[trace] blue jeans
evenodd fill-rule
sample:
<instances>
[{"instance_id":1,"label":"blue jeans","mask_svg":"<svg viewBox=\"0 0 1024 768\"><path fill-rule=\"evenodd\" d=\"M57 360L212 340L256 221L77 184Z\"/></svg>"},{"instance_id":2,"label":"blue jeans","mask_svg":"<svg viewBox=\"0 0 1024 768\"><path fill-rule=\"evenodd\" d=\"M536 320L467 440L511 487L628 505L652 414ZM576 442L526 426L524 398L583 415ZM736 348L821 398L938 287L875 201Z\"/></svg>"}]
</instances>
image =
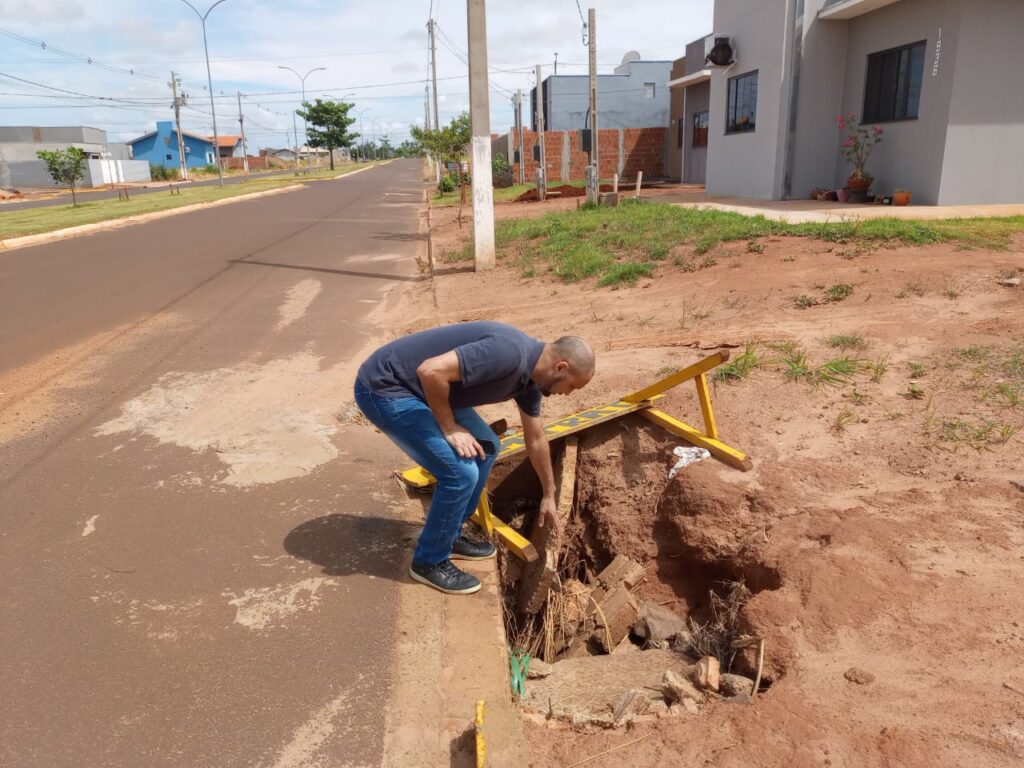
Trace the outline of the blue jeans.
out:
<instances>
[{"instance_id":1,"label":"blue jeans","mask_svg":"<svg viewBox=\"0 0 1024 768\"><path fill-rule=\"evenodd\" d=\"M463 524L475 511L496 457L500 443L496 435L472 408L453 409L456 422L472 434L485 450L486 458L462 459L446 440L436 419L426 403L415 397L389 397L376 394L357 379L354 390L356 403L364 415L410 457L435 477L437 482L422 533L412 560L418 564L435 564L450 559L453 543L459 534Z\"/></svg>"}]
</instances>

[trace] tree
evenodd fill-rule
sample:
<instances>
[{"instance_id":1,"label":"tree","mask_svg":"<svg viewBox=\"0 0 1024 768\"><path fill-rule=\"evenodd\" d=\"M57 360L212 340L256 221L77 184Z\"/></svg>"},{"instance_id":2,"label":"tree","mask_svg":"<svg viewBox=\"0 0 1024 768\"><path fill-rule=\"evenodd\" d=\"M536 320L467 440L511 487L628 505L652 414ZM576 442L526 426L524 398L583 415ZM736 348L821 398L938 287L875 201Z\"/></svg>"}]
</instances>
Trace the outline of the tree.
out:
<instances>
[{"instance_id":1,"label":"tree","mask_svg":"<svg viewBox=\"0 0 1024 768\"><path fill-rule=\"evenodd\" d=\"M389 158L394 153L394 149L391 144L387 136L386 136L381 139L380 147L381 153L385 159Z\"/></svg>"},{"instance_id":2,"label":"tree","mask_svg":"<svg viewBox=\"0 0 1024 768\"><path fill-rule=\"evenodd\" d=\"M417 157L423 155L424 151L422 146L417 141L406 139L394 150L399 157Z\"/></svg>"},{"instance_id":3,"label":"tree","mask_svg":"<svg viewBox=\"0 0 1024 768\"><path fill-rule=\"evenodd\" d=\"M73 206L78 206L75 194L75 182L80 181L84 176L86 156L85 151L78 147L71 146L64 150L37 150L37 157L45 162L49 173L56 184L70 185L73 199Z\"/></svg>"},{"instance_id":4,"label":"tree","mask_svg":"<svg viewBox=\"0 0 1024 768\"><path fill-rule=\"evenodd\" d=\"M298 115L308 122L308 146L315 148L325 148L329 150L330 158L330 169L335 170L333 150L350 146L359 135L358 133L349 133L347 128L356 122L356 118L348 116L348 112L355 105L344 102L316 99L315 103L303 102L304 109L296 111Z\"/></svg>"},{"instance_id":5,"label":"tree","mask_svg":"<svg viewBox=\"0 0 1024 768\"><path fill-rule=\"evenodd\" d=\"M471 139L471 126L468 112L464 112L452 120L450 124L437 130L421 128L417 126L411 126L411 135L428 153L443 164L451 162L457 163L463 158L466 149Z\"/></svg>"}]
</instances>

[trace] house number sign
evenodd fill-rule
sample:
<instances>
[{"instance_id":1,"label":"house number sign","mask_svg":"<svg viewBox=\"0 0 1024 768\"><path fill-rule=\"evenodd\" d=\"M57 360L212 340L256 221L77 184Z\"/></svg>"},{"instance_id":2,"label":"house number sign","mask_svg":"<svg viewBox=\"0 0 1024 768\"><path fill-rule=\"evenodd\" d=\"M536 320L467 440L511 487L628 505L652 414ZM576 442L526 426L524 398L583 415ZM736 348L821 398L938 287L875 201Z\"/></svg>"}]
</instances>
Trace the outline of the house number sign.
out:
<instances>
[{"instance_id":1,"label":"house number sign","mask_svg":"<svg viewBox=\"0 0 1024 768\"><path fill-rule=\"evenodd\" d=\"M942 29L939 28L935 47L933 64L932 77L938 76L941 48L941 35Z\"/></svg>"}]
</instances>

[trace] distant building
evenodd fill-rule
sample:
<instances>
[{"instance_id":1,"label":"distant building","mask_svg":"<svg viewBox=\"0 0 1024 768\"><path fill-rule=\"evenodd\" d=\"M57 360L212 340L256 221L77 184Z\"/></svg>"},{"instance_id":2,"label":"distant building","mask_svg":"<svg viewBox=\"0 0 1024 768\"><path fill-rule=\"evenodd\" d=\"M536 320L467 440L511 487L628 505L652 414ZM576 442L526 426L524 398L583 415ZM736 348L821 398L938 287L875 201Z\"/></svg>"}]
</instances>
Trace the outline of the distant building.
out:
<instances>
[{"instance_id":1,"label":"distant building","mask_svg":"<svg viewBox=\"0 0 1024 768\"><path fill-rule=\"evenodd\" d=\"M146 161L154 165L161 165L169 169L180 168L180 159L177 130L174 121L158 121L155 130L128 142L134 159ZM192 168L215 164L216 157L242 157L241 135L219 135L219 152L215 151L213 137L200 135L187 131L181 131L187 167Z\"/></svg>"},{"instance_id":2,"label":"distant building","mask_svg":"<svg viewBox=\"0 0 1024 768\"><path fill-rule=\"evenodd\" d=\"M55 127L21 126L0 126L0 188L52 188L54 184L45 164L36 154L41 150L65 150L73 145L86 152L87 162L82 187L94 187L126 181L148 181L150 177L149 166L123 158L122 149L108 143L105 131L85 126Z\"/></svg>"},{"instance_id":3,"label":"distant building","mask_svg":"<svg viewBox=\"0 0 1024 768\"><path fill-rule=\"evenodd\" d=\"M669 122L669 93L665 83L669 80L673 63L669 61L643 61L637 52L629 52L612 74L598 74L598 123L600 129L663 127ZM545 130L550 131L565 131L589 128L589 75L552 75L544 79L542 87L544 103ZM531 89L531 126L536 131L536 89Z\"/></svg>"},{"instance_id":4,"label":"distant building","mask_svg":"<svg viewBox=\"0 0 1024 768\"><path fill-rule=\"evenodd\" d=\"M674 148L667 153L666 175L685 183L704 184L706 179L710 116L709 111L711 71L706 67L705 58L713 39L709 37L699 39L687 45L685 57L675 62L672 77L668 84L672 94L670 135Z\"/></svg>"}]
</instances>

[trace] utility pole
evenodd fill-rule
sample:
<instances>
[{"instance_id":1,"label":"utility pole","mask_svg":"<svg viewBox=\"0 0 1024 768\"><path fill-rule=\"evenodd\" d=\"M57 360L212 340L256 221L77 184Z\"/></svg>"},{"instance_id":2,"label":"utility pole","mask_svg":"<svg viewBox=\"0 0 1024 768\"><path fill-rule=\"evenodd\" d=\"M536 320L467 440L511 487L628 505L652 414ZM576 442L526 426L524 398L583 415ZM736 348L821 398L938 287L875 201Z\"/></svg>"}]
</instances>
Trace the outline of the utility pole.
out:
<instances>
[{"instance_id":1,"label":"utility pole","mask_svg":"<svg viewBox=\"0 0 1024 768\"><path fill-rule=\"evenodd\" d=\"M489 103L485 0L467 0L467 14L472 160L472 194L474 253L475 269L479 271L493 269L495 262L493 191Z\"/></svg>"},{"instance_id":2,"label":"utility pole","mask_svg":"<svg viewBox=\"0 0 1024 768\"><path fill-rule=\"evenodd\" d=\"M436 59L436 49L435 30L436 22L431 18L428 22L428 26L431 56L433 104L434 126L435 131L439 130L439 118L438 105L437 82Z\"/></svg>"},{"instance_id":3,"label":"utility pole","mask_svg":"<svg viewBox=\"0 0 1024 768\"><path fill-rule=\"evenodd\" d=\"M554 74L557 75L558 53L554 51Z\"/></svg>"},{"instance_id":4,"label":"utility pole","mask_svg":"<svg viewBox=\"0 0 1024 768\"><path fill-rule=\"evenodd\" d=\"M522 106L522 89L517 89L515 101L515 120L519 153L519 185L525 185L525 151L523 137Z\"/></svg>"},{"instance_id":5,"label":"utility pole","mask_svg":"<svg viewBox=\"0 0 1024 768\"><path fill-rule=\"evenodd\" d=\"M243 168L245 173L249 174L249 169L246 139L244 125L244 118L241 101L241 94L239 90L237 93L239 113L239 119L243 151Z\"/></svg>"},{"instance_id":6,"label":"utility pole","mask_svg":"<svg viewBox=\"0 0 1024 768\"><path fill-rule=\"evenodd\" d=\"M424 90L425 88L425 115L424 130L430 130L430 111L429 90L429 86L425 85Z\"/></svg>"},{"instance_id":7,"label":"utility pole","mask_svg":"<svg viewBox=\"0 0 1024 768\"><path fill-rule=\"evenodd\" d=\"M293 127L294 149L294 161L297 169L298 169L299 157L297 132L296 119L296 115L293 110Z\"/></svg>"},{"instance_id":8,"label":"utility pole","mask_svg":"<svg viewBox=\"0 0 1024 768\"><path fill-rule=\"evenodd\" d=\"M184 145L181 126L180 113L181 107L185 106L187 102L187 95L183 94L179 97L177 88L179 84L179 78L173 70L171 73L171 85L173 96L173 107L175 115L176 129L180 166L180 178L183 182L188 180L187 164L184 149Z\"/></svg>"},{"instance_id":9,"label":"utility pole","mask_svg":"<svg viewBox=\"0 0 1024 768\"><path fill-rule=\"evenodd\" d=\"M540 159L537 171L537 183L538 199L542 201L546 199L546 152L544 131L545 129L542 78L541 65L537 65L535 73L536 85L536 123L540 153Z\"/></svg>"},{"instance_id":10,"label":"utility pole","mask_svg":"<svg viewBox=\"0 0 1024 768\"><path fill-rule=\"evenodd\" d=\"M597 203L599 199L600 186L599 177L598 107L597 102L597 58L596 35L596 11L591 7L588 11L589 65L589 102L591 137L590 152L590 164L587 182L587 194L588 202Z\"/></svg>"}]
</instances>

